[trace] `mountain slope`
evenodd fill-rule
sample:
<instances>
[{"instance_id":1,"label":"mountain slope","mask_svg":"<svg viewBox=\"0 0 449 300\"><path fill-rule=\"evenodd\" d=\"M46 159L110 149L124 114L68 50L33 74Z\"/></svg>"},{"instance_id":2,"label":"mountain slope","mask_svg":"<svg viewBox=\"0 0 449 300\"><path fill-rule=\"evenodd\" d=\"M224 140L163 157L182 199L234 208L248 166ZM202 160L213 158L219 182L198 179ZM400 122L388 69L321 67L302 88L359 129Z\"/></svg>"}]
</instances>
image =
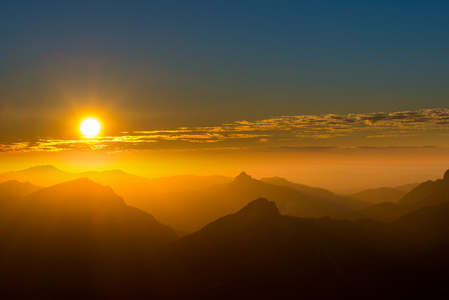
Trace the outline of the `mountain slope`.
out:
<instances>
[{"instance_id":1,"label":"mountain slope","mask_svg":"<svg viewBox=\"0 0 449 300\"><path fill-rule=\"evenodd\" d=\"M108 236L114 232L118 234L142 235L145 241L157 245L175 239L175 233L168 227L157 222L152 216L137 209L127 206L121 197L115 194L110 187L99 185L86 178L72 181L41 189L27 196L12 199L7 210L1 212L8 217L3 218L4 222L11 222L10 226L15 226L23 228L28 224L31 231L41 230L44 234L49 230L48 234L56 234L55 230L50 230L53 225L56 230L75 229L86 230L84 238L96 232L99 237ZM24 231L19 234L29 234Z\"/></svg>"},{"instance_id":2,"label":"mountain slope","mask_svg":"<svg viewBox=\"0 0 449 300\"><path fill-rule=\"evenodd\" d=\"M345 198L358 201L361 205L365 206L382 203L383 202L391 202L395 203L399 201L406 193L406 192L401 191L394 188L384 187L380 187L382 188L370 189L366 190L353 194L346 196Z\"/></svg>"},{"instance_id":3,"label":"mountain slope","mask_svg":"<svg viewBox=\"0 0 449 300\"><path fill-rule=\"evenodd\" d=\"M338 216L338 218L349 219L353 220L363 218L369 218L387 223L396 220L402 216L425 207L438 205L449 202L449 170L444 173L444 178L434 181L429 181L422 183L406 194L395 204L393 203L382 203L369 206L359 212L342 214Z\"/></svg>"},{"instance_id":4,"label":"mountain slope","mask_svg":"<svg viewBox=\"0 0 449 300\"><path fill-rule=\"evenodd\" d=\"M29 168L24 170L8 172L1 174L15 180L22 182L30 182L33 184L40 186L51 186L56 184L73 180L81 177L75 173L63 171L53 166L49 165L45 165L43 166L37 166Z\"/></svg>"},{"instance_id":5,"label":"mountain slope","mask_svg":"<svg viewBox=\"0 0 449 300\"><path fill-rule=\"evenodd\" d=\"M284 178L278 177L272 177L268 178L262 178L261 181L271 184L280 186L289 187L294 189L318 201L336 209L336 210L341 209L345 207L353 208L353 203L349 201L345 201L345 198L337 195L325 189L321 188L313 187L306 185L295 183L289 181Z\"/></svg>"},{"instance_id":6,"label":"mountain slope","mask_svg":"<svg viewBox=\"0 0 449 300\"><path fill-rule=\"evenodd\" d=\"M1 183L0 184L0 199L7 197L16 196L25 196L33 193L41 189L41 187L35 186L28 182L22 183L19 182L15 180L12 180Z\"/></svg>"},{"instance_id":7,"label":"mountain slope","mask_svg":"<svg viewBox=\"0 0 449 300\"><path fill-rule=\"evenodd\" d=\"M244 172L243 172L232 181L233 182L215 185L201 192L179 193L160 195L154 195L138 203L129 202L147 211L151 211L163 222L171 225L176 228L180 228L191 232L197 230L221 216L229 214L248 204L253 199L263 197L275 202L281 214L305 217L317 217L335 215L333 214L351 210L345 205L332 200L299 191L294 188L270 184L253 178Z\"/></svg>"},{"instance_id":8,"label":"mountain slope","mask_svg":"<svg viewBox=\"0 0 449 300\"><path fill-rule=\"evenodd\" d=\"M402 191L407 193L409 192L419 185L421 183L415 183L411 184L407 184L399 186L393 187L394 189Z\"/></svg>"},{"instance_id":9,"label":"mountain slope","mask_svg":"<svg viewBox=\"0 0 449 300\"><path fill-rule=\"evenodd\" d=\"M421 184L410 192L405 195L397 204L400 206L412 206L416 208L433 205L437 205L449 201L449 170L445 172L443 179L438 180L434 181L428 181Z\"/></svg>"},{"instance_id":10,"label":"mountain slope","mask_svg":"<svg viewBox=\"0 0 449 300\"><path fill-rule=\"evenodd\" d=\"M392 226L398 230L405 236L409 237L410 239L419 241L424 247L443 247L447 250L449 247L449 202L447 202L442 204L434 206L427 206L414 211L403 216L391 223Z\"/></svg>"},{"instance_id":11,"label":"mountain slope","mask_svg":"<svg viewBox=\"0 0 449 300\"><path fill-rule=\"evenodd\" d=\"M112 171L74 173L65 172L51 166L38 166L26 170L8 173L8 176L22 180L27 180L47 185L51 182L58 182L67 179L72 180L85 176L98 183L110 186L120 195L126 199L126 203L150 213L162 222L182 231L192 232L199 229L213 220L236 210L258 197L265 197L276 202L282 214L286 214L304 217L314 217L329 216L353 210L353 206L349 201L326 190L293 183L277 178L265 179L266 182L252 178L244 172L235 178L219 176L177 176L164 178L150 179L126 173L118 170Z\"/></svg>"},{"instance_id":12,"label":"mountain slope","mask_svg":"<svg viewBox=\"0 0 449 300\"><path fill-rule=\"evenodd\" d=\"M121 197L117 196L110 187L102 186L85 178L42 189L28 196L11 198L0 212L0 280L3 293L15 295L15 289L21 288L24 299L33 297L36 293L42 298L79 299L84 298L83 294L88 293L100 298L123 299L129 295L132 300L134 287L141 284L141 277L149 271L141 267L149 264L149 257L158 248L178 238L174 230L160 223L152 216L140 210L126 205ZM80 286L79 290L71 291L73 286Z\"/></svg>"},{"instance_id":13,"label":"mountain slope","mask_svg":"<svg viewBox=\"0 0 449 300\"><path fill-rule=\"evenodd\" d=\"M252 202L236 213L220 218L198 231L173 243L165 250L160 262L160 269L162 281L161 290L171 298L176 299L184 297L194 299L311 299L406 299L412 296L431 294L436 288L444 286L444 282L431 281L439 274L431 273L420 274L427 266L416 260L421 252L394 232L386 225L375 222L359 222L337 221L328 218L314 219L304 219L280 215L274 203L262 198ZM428 281L419 284L419 278L423 278Z\"/></svg>"}]
</instances>

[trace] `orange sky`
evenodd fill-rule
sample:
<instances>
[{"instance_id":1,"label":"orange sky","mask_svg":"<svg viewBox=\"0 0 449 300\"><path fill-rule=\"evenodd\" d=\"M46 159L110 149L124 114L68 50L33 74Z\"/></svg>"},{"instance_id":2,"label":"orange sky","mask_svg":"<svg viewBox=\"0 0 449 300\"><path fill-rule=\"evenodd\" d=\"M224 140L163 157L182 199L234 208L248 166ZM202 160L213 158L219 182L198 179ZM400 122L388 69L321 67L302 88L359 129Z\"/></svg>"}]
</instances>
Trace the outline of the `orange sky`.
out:
<instances>
[{"instance_id":1,"label":"orange sky","mask_svg":"<svg viewBox=\"0 0 449 300\"><path fill-rule=\"evenodd\" d=\"M305 147L303 148L250 149L168 150L133 150L109 152L105 150L64 151L54 152L0 152L1 171L18 170L37 165L50 164L67 171L80 171L121 169L127 172L148 177L158 177L184 174L237 176L240 171L246 171L255 178L280 176L299 183L329 188L334 190L356 188L373 188L381 186L391 186L437 179L449 168L449 147L382 147L360 148Z\"/></svg>"},{"instance_id":2,"label":"orange sky","mask_svg":"<svg viewBox=\"0 0 449 300\"><path fill-rule=\"evenodd\" d=\"M335 1L285 1L263 1L255 5L243 5L238 1L225 1L219 4L187 1L123 1L114 5L104 1L49 1L8 1L1 9L0 25L5 33L2 40L0 106L0 171L16 170L36 165L51 164L66 170L119 169L151 177L181 174L214 174L235 175L244 169L256 177L278 175L297 181L322 186L373 186L421 180L438 176L447 166L449 140L448 75L448 4L442 0L437 3L421 1L418 6L393 1L355 2L345 5ZM78 130L81 120L87 116L96 117L104 124L99 138L84 139Z\"/></svg>"},{"instance_id":3,"label":"orange sky","mask_svg":"<svg viewBox=\"0 0 449 300\"><path fill-rule=\"evenodd\" d=\"M164 128L157 130L142 130L120 131L123 125L108 114L79 112L61 124L61 134L55 136L13 139L0 144L0 171L17 170L37 165L50 164L69 171L119 169L148 177L155 177L185 174L236 176L240 171L246 171L256 177L281 176L300 183L336 189L341 188L358 188L399 185L438 178L449 165L449 109L424 109L415 111L381 112L358 114L342 114L281 116L258 120L243 120L209 126ZM100 136L93 138L83 138L79 131L79 125L83 116L97 116L104 125Z\"/></svg>"}]
</instances>

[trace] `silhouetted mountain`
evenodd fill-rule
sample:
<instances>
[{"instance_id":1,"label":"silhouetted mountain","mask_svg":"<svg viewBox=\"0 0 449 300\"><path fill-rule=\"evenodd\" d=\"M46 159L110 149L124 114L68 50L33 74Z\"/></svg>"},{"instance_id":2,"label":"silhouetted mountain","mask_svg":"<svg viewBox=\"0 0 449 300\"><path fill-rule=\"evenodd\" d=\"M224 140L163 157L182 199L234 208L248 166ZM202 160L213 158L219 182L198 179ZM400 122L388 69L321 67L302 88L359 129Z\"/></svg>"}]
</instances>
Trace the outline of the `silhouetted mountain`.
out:
<instances>
[{"instance_id":1,"label":"silhouetted mountain","mask_svg":"<svg viewBox=\"0 0 449 300\"><path fill-rule=\"evenodd\" d=\"M22 223L38 221L36 226L55 225L62 229L69 222L72 227L78 221L81 229L87 226L92 226L89 231L98 231L116 230L119 226L122 233L125 229L134 234L143 234L147 243L162 244L174 239L175 235L172 229L157 222L152 216L137 209L127 206L122 198L115 194L110 187L97 184L87 178L83 178L41 189L27 196L13 199L11 203L10 211L1 213L7 214L13 223Z\"/></svg>"},{"instance_id":2,"label":"silhouetted mountain","mask_svg":"<svg viewBox=\"0 0 449 300\"><path fill-rule=\"evenodd\" d=\"M149 179L124 172L119 170L103 171L95 171L78 173L63 171L51 165L47 165L43 166L36 166L23 170L4 173L5 176L20 181L26 181L43 186L50 186L61 183L87 177L98 183L111 186L118 185L116 186L127 185L137 185L148 184Z\"/></svg>"},{"instance_id":3,"label":"silhouetted mountain","mask_svg":"<svg viewBox=\"0 0 449 300\"><path fill-rule=\"evenodd\" d=\"M178 240L173 229L159 223L151 215L129 206L109 187L100 185L87 178L83 178L39 190L29 195L3 198L0 213L0 298L5 299L300 299L446 299L449 294L447 283L449 276L449 202L434 206L425 206L403 216L389 225L371 220L339 221L326 217L310 219L282 215L275 202L262 198L250 202L235 212L219 218L198 231ZM299 191L262 182L242 173L231 183L211 187L211 192L227 192L226 196L247 194L246 188L256 186L266 192L299 193ZM448 177L440 183L426 184L422 189L426 204L432 195L440 196ZM229 198L228 202L212 199L208 210L218 203L228 203L228 209L242 200ZM384 210L402 206L392 204L377 204ZM414 198L411 208L420 203Z\"/></svg>"},{"instance_id":4,"label":"silhouetted mountain","mask_svg":"<svg viewBox=\"0 0 449 300\"><path fill-rule=\"evenodd\" d=\"M267 181L274 181L278 184L273 184L251 178L252 177L243 172L232 182L226 187L225 191L227 199L240 199L240 206L245 205L251 199L262 197L275 201L282 215L290 215L304 217L318 217L335 214L337 212L346 211L350 210L344 202L343 198L323 189L297 184L287 182L281 179L264 179ZM285 184L279 184L281 180Z\"/></svg>"},{"instance_id":5,"label":"silhouetted mountain","mask_svg":"<svg viewBox=\"0 0 449 300\"><path fill-rule=\"evenodd\" d=\"M234 212L254 199L262 197L275 202L281 214L305 217L318 217L334 215L352 210L345 199L322 189L292 184L295 188L267 183L253 178L243 171L232 182L214 185L206 190L176 193L176 188L172 188L172 193L150 194L146 199L142 199L138 202L132 202L133 200L128 200L130 204L153 213L159 219L170 226L192 232L204 226L219 217Z\"/></svg>"},{"instance_id":6,"label":"silhouetted mountain","mask_svg":"<svg viewBox=\"0 0 449 300\"><path fill-rule=\"evenodd\" d=\"M407 193L409 192L419 185L421 183L415 183L411 184L407 184L399 186L393 187L394 189L402 191Z\"/></svg>"},{"instance_id":7,"label":"silhouetted mountain","mask_svg":"<svg viewBox=\"0 0 449 300\"><path fill-rule=\"evenodd\" d=\"M402 216L424 207L438 205L444 203L449 202L449 170L444 174L444 178L434 181L429 181L422 183L406 194L395 204L391 203L383 203L370 206L358 212L352 213L353 212L339 215L338 218L344 218L353 220L363 218L368 218L385 222L390 222L396 220Z\"/></svg>"},{"instance_id":8,"label":"silhouetted mountain","mask_svg":"<svg viewBox=\"0 0 449 300\"><path fill-rule=\"evenodd\" d=\"M403 299L427 297L431 298L444 290L446 283L440 276L449 275L441 266L436 273L427 272L431 265L426 262L426 258L434 253L432 249L424 253L418 243L410 243L409 238L401 239L401 225L393 227L372 221L349 222L332 220L328 218L314 219L304 219L280 215L274 203L262 198L252 202L236 213L223 217L208 225L201 230L175 242L165 249L160 264L162 294L171 299L302 299Z\"/></svg>"},{"instance_id":9,"label":"silhouetted mountain","mask_svg":"<svg viewBox=\"0 0 449 300\"><path fill-rule=\"evenodd\" d=\"M412 206L416 208L444 203L449 201L449 170L444 173L444 178L434 181L428 181L421 184L410 192L405 195L397 204L401 206Z\"/></svg>"},{"instance_id":10,"label":"silhouetted mountain","mask_svg":"<svg viewBox=\"0 0 449 300\"><path fill-rule=\"evenodd\" d=\"M144 210L154 215L164 223L169 223L174 226L180 231L198 229L214 219L228 212L214 214L204 222L200 222L199 225L191 226L184 226L189 220L196 218L198 207L210 197L204 195L206 190L214 185L228 183L234 179L222 176L197 176L187 175L150 179L117 170L96 172L97 171L78 173L66 172L58 169L52 166L39 166L25 170L6 173L12 178L34 182L47 186L80 178L87 177L95 182L105 185L111 186L119 195L123 196L127 204ZM195 223L196 219L191 222Z\"/></svg>"},{"instance_id":11,"label":"silhouetted mountain","mask_svg":"<svg viewBox=\"0 0 449 300\"><path fill-rule=\"evenodd\" d=\"M391 202L382 203L371 205L356 212L352 212L341 214L335 217L337 219L346 219L351 220L366 219L370 219L378 221L385 223L388 223L399 218L401 216L408 212L402 208Z\"/></svg>"},{"instance_id":12,"label":"silhouetted mountain","mask_svg":"<svg viewBox=\"0 0 449 300\"><path fill-rule=\"evenodd\" d=\"M24 170L9 172L2 174L14 180L22 182L30 182L39 186L50 186L56 184L73 180L82 177L77 175L77 173L66 172L59 169L53 166L49 165L43 166L37 166L29 168Z\"/></svg>"},{"instance_id":13,"label":"silhouetted mountain","mask_svg":"<svg viewBox=\"0 0 449 300\"><path fill-rule=\"evenodd\" d=\"M359 209L365 207L369 205L378 204L384 202L391 202L395 203L399 201L406 193L406 192L401 191L394 188L384 187L373 189L364 190L358 193L346 196L347 199L352 200L357 200L354 202L359 204Z\"/></svg>"},{"instance_id":14,"label":"silhouetted mountain","mask_svg":"<svg viewBox=\"0 0 449 300\"><path fill-rule=\"evenodd\" d=\"M18 288L22 296L17 298L84 299L87 292L94 298L112 298L116 299L133 298L132 288L140 284L140 267L157 248L176 239L176 233L170 228L156 221L154 217L140 210L126 205L121 197L117 196L110 187L102 186L85 178L42 189L28 196L11 198L4 206L0 213L0 280L4 293L15 294ZM73 286L80 286L79 290L73 290Z\"/></svg>"},{"instance_id":15,"label":"silhouetted mountain","mask_svg":"<svg viewBox=\"0 0 449 300\"><path fill-rule=\"evenodd\" d=\"M141 189L145 187L160 191L175 186L179 190L185 191L192 190L201 190L216 184L232 182L233 178L224 176L206 176L184 175L157 178L151 179L127 173L121 170L93 171L79 173L63 171L50 165L32 167L25 170L8 172L0 175L0 182L14 179L20 181L28 181L34 184L38 184L44 186L49 186L64 182L86 177L98 183L111 186L116 190L128 194L135 187Z\"/></svg>"},{"instance_id":16,"label":"silhouetted mountain","mask_svg":"<svg viewBox=\"0 0 449 300\"><path fill-rule=\"evenodd\" d=\"M355 206L350 202L326 190L293 183L280 179L265 179L276 183L273 184L254 179L244 172L234 179L221 176L179 176L151 179L133 175L119 170L111 171L75 173L62 171L52 166L40 166L25 170L7 173L11 177L47 185L50 183L71 180L85 176L98 183L111 186L119 194L124 197L126 203L150 213L163 222L181 231L194 231L223 215L228 214L247 204L252 199L260 197L266 197L276 202L282 214L286 214L304 217L314 217L329 216L353 210Z\"/></svg>"},{"instance_id":17,"label":"silhouetted mountain","mask_svg":"<svg viewBox=\"0 0 449 300\"><path fill-rule=\"evenodd\" d=\"M337 209L344 207L348 208L356 208L352 202L353 201L348 201L343 197L337 195L325 189L321 188L313 187L306 185L295 183L289 181L284 178L278 177L271 177L269 178L262 178L261 181L275 185L289 187L299 191L304 194L316 199L316 200L326 204L326 205L333 206Z\"/></svg>"},{"instance_id":18,"label":"silhouetted mountain","mask_svg":"<svg viewBox=\"0 0 449 300\"><path fill-rule=\"evenodd\" d=\"M151 181L147 178L131 174L125 172L120 170L110 170L108 171L95 171L85 172L79 173L79 176L88 178L98 183L111 186L112 187L119 187L131 185L148 185Z\"/></svg>"},{"instance_id":19,"label":"silhouetted mountain","mask_svg":"<svg viewBox=\"0 0 449 300\"><path fill-rule=\"evenodd\" d=\"M0 199L7 197L16 196L25 196L30 194L40 189L41 189L41 187L35 186L28 182L22 183L19 182L15 180L11 180L6 182L0 183Z\"/></svg>"},{"instance_id":20,"label":"silhouetted mountain","mask_svg":"<svg viewBox=\"0 0 449 300\"><path fill-rule=\"evenodd\" d=\"M221 218L204 227L204 228L190 236L191 237L197 235L206 235L210 234L210 238L216 239L221 237L226 234L235 233L235 230L240 231L244 229L250 230L255 234L259 234L262 229L255 225L260 224L263 226L272 219L277 219L281 216L275 203L264 198L259 198L259 199L252 201L236 213Z\"/></svg>"},{"instance_id":21,"label":"silhouetted mountain","mask_svg":"<svg viewBox=\"0 0 449 300\"><path fill-rule=\"evenodd\" d=\"M436 249L443 246L445 250L449 250L449 202L447 202L442 204L434 206L427 206L414 211L401 217L397 220L391 223L392 227L393 227L400 231L402 235L409 237L409 239L414 240L424 247Z\"/></svg>"}]
</instances>

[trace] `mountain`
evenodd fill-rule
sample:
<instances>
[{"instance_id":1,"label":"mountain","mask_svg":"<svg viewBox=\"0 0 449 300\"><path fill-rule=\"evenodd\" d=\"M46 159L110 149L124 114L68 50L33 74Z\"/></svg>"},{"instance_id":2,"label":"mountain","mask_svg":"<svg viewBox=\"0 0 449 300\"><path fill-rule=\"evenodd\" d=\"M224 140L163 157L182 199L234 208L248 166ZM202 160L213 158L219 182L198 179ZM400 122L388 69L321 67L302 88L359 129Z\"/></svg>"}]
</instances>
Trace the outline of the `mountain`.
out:
<instances>
[{"instance_id":1,"label":"mountain","mask_svg":"<svg viewBox=\"0 0 449 300\"><path fill-rule=\"evenodd\" d=\"M234 181L227 185L224 191L227 195L228 200L234 198L241 199L239 206L240 207L248 203L252 199L260 197L264 197L276 202L281 214L305 217L318 217L332 214L339 211L344 211L349 210L341 200L345 200L340 197L333 194L323 189L309 187L291 183L285 186L277 184L268 183L261 180L257 180L243 172L236 177Z\"/></svg>"},{"instance_id":2,"label":"mountain","mask_svg":"<svg viewBox=\"0 0 449 300\"><path fill-rule=\"evenodd\" d=\"M135 175L130 174L119 170L103 171L96 171L77 173L64 171L50 165L43 166L36 166L24 170L2 173L9 178L21 181L26 181L43 186L50 186L61 183L87 177L98 183L112 186L116 185L119 186L132 184L133 185L137 185L148 184L149 179Z\"/></svg>"},{"instance_id":3,"label":"mountain","mask_svg":"<svg viewBox=\"0 0 449 300\"><path fill-rule=\"evenodd\" d=\"M382 202L384 203L374 204L366 207L356 212L343 213L335 217L337 219L345 219L352 220L365 219L369 219L379 221L385 223L389 223L397 219L408 212L408 211L392 202Z\"/></svg>"},{"instance_id":4,"label":"mountain","mask_svg":"<svg viewBox=\"0 0 449 300\"><path fill-rule=\"evenodd\" d=\"M0 174L0 182L14 179L22 182L26 181L43 186L49 186L64 182L86 177L98 183L111 186L115 191L119 189L128 192L129 187L137 187L139 188L151 186L152 189L158 190L162 190L176 185L179 190L200 190L216 184L226 183L231 182L233 178L222 176L206 176L184 175L151 179L132 174L119 170L93 171L77 173L64 171L50 165L32 167L24 170L7 172Z\"/></svg>"},{"instance_id":5,"label":"mountain","mask_svg":"<svg viewBox=\"0 0 449 300\"><path fill-rule=\"evenodd\" d=\"M419 185L421 183L415 183L411 184L407 184L399 186L394 187L394 189L402 191L407 193L409 192Z\"/></svg>"},{"instance_id":6,"label":"mountain","mask_svg":"<svg viewBox=\"0 0 449 300\"><path fill-rule=\"evenodd\" d=\"M306 185L295 183L289 181L284 178L278 177L272 177L266 178L259 179L264 182L275 185L292 188L298 191L323 203L327 203L327 205L335 205L336 207L340 207L344 206L354 208L354 204L350 201L345 201L345 198L337 195L325 189L321 188L313 187Z\"/></svg>"},{"instance_id":7,"label":"mountain","mask_svg":"<svg viewBox=\"0 0 449 300\"><path fill-rule=\"evenodd\" d=\"M251 201L227 215L218 218L194 233L179 239L174 231L143 211L129 206L110 187L97 184L86 177L37 190L29 195L0 198L0 299L300 299L446 299L449 294L447 283L449 276L449 202L417 208L388 224L366 219L357 221L333 220L328 217L304 218L283 215L276 202L261 198ZM283 193L299 192L293 189L268 184L241 173L233 182L211 187L211 191L239 195L249 187L258 186L263 191L272 192L282 188ZM444 179L425 185L418 191L426 203L434 196L441 196L448 179L445 174ZM239 203L230 197L227 202L222 199L213 199L209 209L217 203L228 203L230 208ZM412 197L413 201L409 205L414 207L421 202Z\"/></svg>"},{"instance_id":8,"label":"mountain","mask_svg":"<svg viewBox=\"0 0 449 300\"><path fill-rule=\"evenodd\" d=\"M329 216L356 209L354 204L326 190L293 183L281 178L267 178L263 180L257 180L243 172L235 178L220 176L193 176L189 175L150 179L130 174L119 170L96 172L73 173L60 170L52 166L39 166L25 170L6 173L10 177L19 180L25 180L45 186L63 181L68 181L86 177L97 183L110 186L120 195L124 197L126 203L150 213L163 222L180 231L192 232L201 228L215 219L232 212L245 205L254 198L265 197L276 202L282 214L286 214L304 217L314 217Z\"/></svg>"},{"instance_id":9,"label":"mountain","mask_svg":"<svg viewBox=\"0 0 449 300\"><path fill-rule=\"evenodd\" d=\"M33 193L41 189L41 187L35 186L28 182L22 183L19 182L15 180L11 180L1 183L0 184L0 199L13 196L25 196Z\"/></svg>"},{"instance_id":10,"label":"mountain","mask_svg":"<svg viewBox=\"0 0 449 300\"><path fill-rule=\"evenodd\" d=\"M94 298L109 299L133 299L134 295L132 291L142 284L142 277L151 270L142 267L148 265L149 257L160 247L176 239L177 235L173 229L160 223L152 216L138 209L126 205L122 198L115 194L110 187L99 185L86 178L72 181L41 189L27 196L2 199L2 208L0 212L0 280L2 298L12 298L7 295L17 295L17 291L21 291L18 298L83 299L87 294Z\"/></svg>"},{"instance_id":11,"label":"mountain","mask_svg":"<svg viewBox=\"0 0 449 300\"><path fill-rule=\"evenodd\" d=\"M87 177L95 182L112 187L119 195L123 196L127 204L138 208L150 213L163 223L175 228L180 232L192 232L201 228L215 219L230 213L247 204L252 199L264 197L276 202L281 214L303 217L316 217L329 216L337 218L357 219L363 217L368 217L387 222L391 221L412 210L406 206L387 211L382 210L389 205L370 207L368 201L376 203L380 201L396 201L398 196L402 192L386 188L370 190L350 197L342 197L334 194L324 189L294 183L280 177L265 178L257 180L243 172L234 179L221 176L192 176L188 175L150 179L134 175L118 170L95 172L73 173L60 170L52 166L39 166L21 171L3 173L10 178L16 178L20 181L28 180L33 183L38 182L45 186L55 182L68 181L83 177ZM364 208L368 210L358 213L353 212Z\"/></svg>"},{"instance_id":12,"label":"mountain","mask_svg":"<svg viewBox=\"0 0 449 300\"><path fill-rule=\"evenodd\" d=\"M434 206L427 206L414 211L403 216L391 223L391 226L398 230L400 230L402 235L407 237L412 240L419 241L423 246L435 248L438 247L444 247L445 250L449 250L449 202L448 202Z\"/></svg>"},{"instance_id":13,"label":"mountain","mask_svg":"<svg viewBox=\"0 0 449 300\"><path fill-rule=\"evenodd\" d=\"M328 216L352 210L343 203L338 202L339 196L325 198L319 193L313 193L309 191L305 193L290 187L271 184L253 178L243 171L232 182L214 185L200 191L177 192L176 187L170 188L171 193L153 195L136 203L129 199L129 203L144 210L153 212L155 216L163 222L175 228L179 228L191 232L197 230L221 216L229 214L248 204L253 199L263 197L275 202L281 214L305 217L315 217Z\"/></svg>"},{"instance_id":14,"label":"mountain","mask_svg":"<svg viewBox=\"0 0 449 300\"><path fill-rule=\"evenodd\" d=\"M405 195L397 204L401 206L412 206L418 208L431 205L435 205L443 203L449 201L449 170L447 170L444 175L443 179L441 179L434 181L428 181L421 184L414 189L410 192Z\"/></svg>"},{"instance_id":15,"label":"mountain","mask_svg":"<svg viewBox=\"0 0 449 300\"><path fill-rule=\"evenodd\" d=\"M22 182L30 182L39 186L50 186L56 184L73 180L79 178L79 177L76 173L66 172L59 169L53 166L49 165L45 165L41 166L37 166L29 168L24 170L7 172L2 174L3 176L7 176L8 178Z\"/></svg>"},{"instance_id":16,"label":"mountain","mask_svg":"<svg viewBox=\"0 0 449 300\"><path fill-rule=\"evenodd\" d=\"M34 223L30 228L34 231L36 227L56 226L62 230L75 225L80 229L86 229L86 237L94 232L100 236L109 232L117 231L116 234L142 234L147 243L162 244L174 239L176 235L172 229L157 222L154 217L135 208L127 206L122 198L116 194L110 187L100 185L86 178L83 178L63 183L39 190L26 196L8 199L9 207L1 212L5 217L3 222L13 222L9 225L19 224ZM42 233L48 232L44 229Z\"/></svg>"},{"instance_id":17,"label":"mountain","mask_svg":"<svg viewBox=\"0 0 449 300\"><path fill-rule=\"evenodd\" d=\"M403 225L394 226L366 220L355 222L333 220L328 218L306 219L280 215L274 202L262 198L251 202L238 212L218 219L202 229L167 246L158 262L158 270L161 280L161 293L172 299L301 299L403 299L428 297L433 299L440 293L444 296L448 263L444 260L433 260L431 264L427 258L436 252L432 249L423 250L419 243L411 243L408 238L402 238ZM437 262L443 263L432 273L430 267Z\"/></svg>"},{"instance_id":18,"label":"mountain","mask_svg":"<svg viewBox=\"0 0 449 300\"><path fill-rule=\"evenodd\" d=\"M433 181L428 181L420 184L402 197L397 203L382 203L369 206L357 212L352 212L341 214L337 218L349 219L353 220L363 218L368 218L385 222L391 222L407 214L424 207L433 206L449 202L449 170L445 172L443 179Z\"/></svg>"},{"instance_id":19,"label":"mountain","mask_svg":"<svg viewBox=\"0 0 449 300\"><path fill-rule=\"evenodd\" d=\"M99 172L95 171L79 173L66 172L52 166L35 166L26 170L4 173L10 176L7 178L14 178L20 181L27 181L45 186L49 186L60 183L86 177L97 183L110 186L120 195L123 196L127 204L141 209L152 214L165 223L169 223L180 231L190 231L197 229L223 214L218 213L208 218L206 222L201 222L195 227L183 226L187 222L182 219L187 219L196 218L196 212L198 205L210 198L203 195L206 190L212 186L219 184L226 184L234 179L222 176L200 176L186 175L151 179L127 173L119 170L103 171Z\"/></svg>"},{"instance_id":20,"label":"mountain","mask_svg":"<svg viewBox=\"0 0 449 300\"><path fill-rule=\"evenodd\" d=\"M373 189L364 190L355 194L349 195L345 197L349 200L353 200L354 202L359 204L359 209L360 209L369 205L378 204L384 202L391 202L395 203L399 201L406 193L406 192L394 188L384 187Z\"/></svg>"}]
</instances>

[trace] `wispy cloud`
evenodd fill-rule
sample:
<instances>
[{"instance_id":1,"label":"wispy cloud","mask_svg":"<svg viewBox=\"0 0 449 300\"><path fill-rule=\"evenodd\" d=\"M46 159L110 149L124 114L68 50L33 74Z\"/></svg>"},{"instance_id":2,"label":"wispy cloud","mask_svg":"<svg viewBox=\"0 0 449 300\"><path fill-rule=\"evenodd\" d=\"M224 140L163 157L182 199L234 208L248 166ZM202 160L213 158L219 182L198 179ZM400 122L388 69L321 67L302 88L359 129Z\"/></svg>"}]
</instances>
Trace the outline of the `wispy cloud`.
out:
<instances>
[{"instance_id":1,"label":"wispy cloud","mask_svg":"<svg viewBox=\"0 0 449 300\"><path fill-rule=\"evenodd\" d=\"M35 141L24 141L0 144L0 151L6 152L39 151L58 151L92 149L102 149L113 151L148 149L165 149L206 148L206 145L216 145L215 147L230 147L295 146L297 142L301 146L308 146L308 141L321 140L333 140L344 137L373 140L377 139L408 138L430 135L443 138L449 128L449 109L440 108L438 109L426 109L411 111L389 112L376 112L372 113L340 115L336 114L316 115L283 116L254 121L239 121L207 127L181 127L174 129L166 130L125 132L113 137L102 137L91 139L70 140L60 139L39 139Z\"/></svg>"}]
</instances>

